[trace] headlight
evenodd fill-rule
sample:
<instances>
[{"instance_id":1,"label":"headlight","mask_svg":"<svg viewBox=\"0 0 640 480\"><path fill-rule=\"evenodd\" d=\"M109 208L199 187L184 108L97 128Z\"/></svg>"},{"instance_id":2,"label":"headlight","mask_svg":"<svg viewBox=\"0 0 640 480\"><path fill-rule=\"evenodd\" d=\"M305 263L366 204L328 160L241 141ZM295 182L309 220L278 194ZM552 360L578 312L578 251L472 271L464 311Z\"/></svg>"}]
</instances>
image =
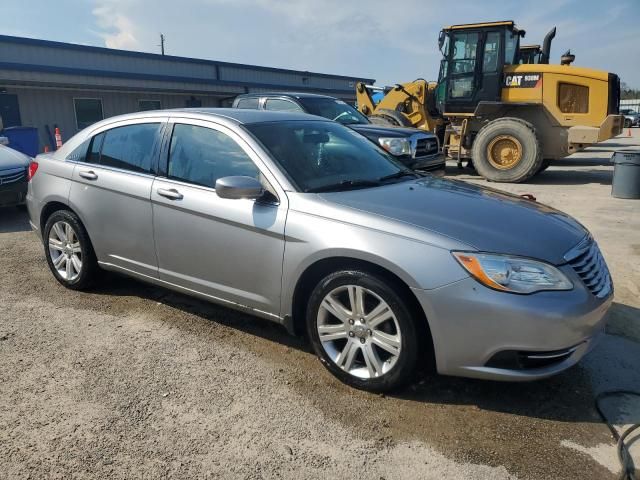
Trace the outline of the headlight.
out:
<instances>
[{"instance_id":1,"label":"headlight","mask_svg":"<svg viewBox=\"0 0 640 480\"><path fill-rule=\"evenodd\" d=\"M379 143L381 147L393 155L397 156L402 155L411 155L411 146L409 140L406 138L384 138L379 138Z\"/></svg>"},{"instance_id":2,"label":"headlight","mask_svg":"<svg viewBox=\"0 0 640 480\"><path fill-rule=\"evenodd\" d=\"M572 282L557 268L547 263L523 258L505 255L482 253L458 252L451 252L464 269L468 271L474 278L487 287L498 290L516 293L526 294L544 290L571 290L573 286Z\"/></svg>"}]
</instances>

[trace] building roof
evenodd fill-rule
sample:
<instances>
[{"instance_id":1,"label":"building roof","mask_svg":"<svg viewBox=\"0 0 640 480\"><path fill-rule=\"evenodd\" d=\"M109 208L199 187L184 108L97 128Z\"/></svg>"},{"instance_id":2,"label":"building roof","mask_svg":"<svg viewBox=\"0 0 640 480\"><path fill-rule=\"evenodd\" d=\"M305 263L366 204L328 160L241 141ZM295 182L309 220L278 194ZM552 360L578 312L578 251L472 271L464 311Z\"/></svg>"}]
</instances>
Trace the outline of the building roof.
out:
<instances>
[{"instance_id":1,"label":"building roof","mask_svg":"<svg viewBox=\"0 0 640 480\"><path fill-rule=\"evenodd\" d=\"M41 47L57 51L73 51L100 56L109 55L107 56L135 60L143 59L168 64L193 64L196 69L198 65L205 67L212 67L216 68L225 67L230 69L249 70L255 72L265 72L296 75L302 77L311 77L319 79L375 82L375 80L358 77L289 69L262 66L176 56L106 48L30 38L0 35L0 43L6 43L18 46ZM39 65L32 63L28 66L39 67L47 67L51 69L57 68L56 73L73 73L69 71L64 71L65 65L47 65L40 61ZM0 68L8 68L21 66L16 62L4 62L0 54ZM89 69L77 69L79 74L91 75L93 70ZM177 81L183 81L189 77L176 76ZM263 88L267 85L256 85ZM112 72L119 74L126 72ZM301 89L307 89L304 85Z\"/></svg>"}]
</instances>

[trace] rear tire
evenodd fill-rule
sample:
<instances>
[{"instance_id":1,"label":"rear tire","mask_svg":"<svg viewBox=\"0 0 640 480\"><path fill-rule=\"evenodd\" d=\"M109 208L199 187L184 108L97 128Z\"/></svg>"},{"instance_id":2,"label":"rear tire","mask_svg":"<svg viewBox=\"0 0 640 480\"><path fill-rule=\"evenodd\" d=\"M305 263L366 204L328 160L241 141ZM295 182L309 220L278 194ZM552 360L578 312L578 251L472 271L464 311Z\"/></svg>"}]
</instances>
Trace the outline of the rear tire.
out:
<instances>
[{"instance_id":1,"label":"rear tire","mask_svg":"<svg viewBox=\"0 0 640 480\"><path fill-rule=\"evenodd\" d=\"M75 213L68 210L58 210L47 219L43 232L45 256L50 269L57 281L67 288L75 290L84 290L93 285L99 273L99 269L94 251L86 230Z\"/></svg>"},{"instance_id":2,"label":"rear tire","mask_svg":"<svg viewBox=\"0 0 640 480\"><path fill-rule=\"evenodd\" d=\"M534 176L539 170L543 162L542 151L535 129L531 123L517 118L501 118L490 122L481 129L475 138L473 145L473 157L474 165L479 174L489 181L497 182L514 183L524 182Z\"/></svg>"},{"instance_id":3,"label":"rear tire","mask_svg":"<svg viewBox=\"0 0 640 480\"><path fill-rule=\"evenodd\" d=\"M400 294L383 279L361 270L343 270L329 274L319 282L312 292L309 300L306 320L308 333L313 349L325 367L341 381L356 388L376 392L382 392L401 387L413 378L419 352L417 327L414 323L414 316Z\"/></svg>"},{"instance_id":4,"label":"rear tire","mask_svg":"<svg viewBox=\"0 0 640 480\"><path fill-rule=\"evenodd\" d=\"M372 123L380 125L399 127L411 127L412 125L410 121L401 113L397 111L388 109L378 109L375 114L371 115L369 118Z\"/></svg>"}]
</instances>

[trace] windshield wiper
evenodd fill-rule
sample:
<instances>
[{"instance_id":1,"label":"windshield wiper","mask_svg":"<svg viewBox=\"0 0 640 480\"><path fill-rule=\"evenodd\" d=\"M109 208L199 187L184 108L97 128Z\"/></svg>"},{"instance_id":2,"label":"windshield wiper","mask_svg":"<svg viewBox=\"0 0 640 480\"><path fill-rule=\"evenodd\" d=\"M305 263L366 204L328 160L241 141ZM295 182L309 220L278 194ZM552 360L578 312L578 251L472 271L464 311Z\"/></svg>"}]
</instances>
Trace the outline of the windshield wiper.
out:
<instances>
[{"instance_id":1,"label":"windshield wiper","mask_svg":"<svg viewBox=\"0 0 640 480\"><path fill-rule=\"evenodd\" d=\"M306 189L305 192L309 193L313 193L335 191L347 190L351 189L371 187L380 185L380 181L374 180L357 179L353 180L344 180L340 182L334 184L330 184L322 186L311 188Z\"/></svg>"},{"instance_id":2,"label":"windshield wiper","mask_svg":"<svg viewBox=\"0 0 640 480\"><path fill-rule=\"evenodd\" d=\"M415 178L417 178L421 176L415 172L408 170L401 170L392 174L381 177L377 180L380 182L383 182L388 180L397 179L401 178L405 176L411 176Z\"/></svg>"}]
</instances>

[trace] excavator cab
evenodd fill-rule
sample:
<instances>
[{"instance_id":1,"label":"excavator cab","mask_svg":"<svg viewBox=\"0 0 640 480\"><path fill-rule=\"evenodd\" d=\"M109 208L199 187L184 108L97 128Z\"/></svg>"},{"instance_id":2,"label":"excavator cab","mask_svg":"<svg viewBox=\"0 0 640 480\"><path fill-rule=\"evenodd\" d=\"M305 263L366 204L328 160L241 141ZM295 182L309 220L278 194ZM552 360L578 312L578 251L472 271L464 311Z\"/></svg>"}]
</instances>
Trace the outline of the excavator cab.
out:
<instances>
[{"instance_id":1,"label":"excavator cab","mask_svg":"<svg viewBox=\"0 0 640 480\"><path fill-rule=\"evenodd\" d=\"M520 37L524 37L525 31L517 28L512 20L498 22L457 25L444 28L440 33L439 46L443 57L441 61L436 96L437 109L446 116L450 113L473 113L480 101L498 102L501 98L503 70L505 65L516 65L519 61Z\"/></svg>"}]
</instances>

